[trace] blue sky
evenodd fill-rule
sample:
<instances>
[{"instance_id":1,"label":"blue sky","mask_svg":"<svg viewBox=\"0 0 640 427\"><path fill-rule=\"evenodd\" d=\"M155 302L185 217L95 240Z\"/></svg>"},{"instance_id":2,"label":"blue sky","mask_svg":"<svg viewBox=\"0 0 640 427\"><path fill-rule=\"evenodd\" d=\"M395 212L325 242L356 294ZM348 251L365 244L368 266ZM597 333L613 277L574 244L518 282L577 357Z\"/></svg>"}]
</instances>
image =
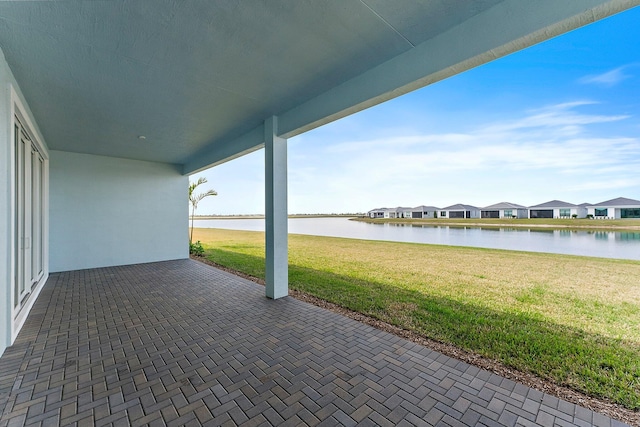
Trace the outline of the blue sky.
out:
<instances>
[{"instance_id":1,"label":"blue sky","mask_svg":"<svg viewBox=\"0 0 640 427\"><path fill-rule=\"evenodd\" d=\"M621 196L640 200L640 24L640 6L633 9L516 53L288 140L289 213L322 213L363 212L380 207L432 205L442 208L458 202L481 207L504 201L530 206L555 199L575 203L595 203ZM203 200L199 206L197 214L247 214L264 212L264 150L258 151L192 176L191 181L205 175L209 182L202 189L214 188L220 195Z\"/></svg>"}]
</instances>

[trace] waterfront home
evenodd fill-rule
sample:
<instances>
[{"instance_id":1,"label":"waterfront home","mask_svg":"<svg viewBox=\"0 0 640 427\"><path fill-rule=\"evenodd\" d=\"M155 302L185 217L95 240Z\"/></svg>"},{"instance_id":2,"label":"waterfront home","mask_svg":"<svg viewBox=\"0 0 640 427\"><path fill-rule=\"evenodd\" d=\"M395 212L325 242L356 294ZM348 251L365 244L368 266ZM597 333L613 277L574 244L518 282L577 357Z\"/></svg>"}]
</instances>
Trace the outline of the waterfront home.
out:
<instances>
[{"instance_id":1,"label":"waterfront home","mask_svg":"<svg viewBox=\"0 0 640 427\"><path fill-rule=\"evenodd\" d=\"M557 200L553 200L551 201L529 207L529 218L585 218L587 214L587 209L584 207L566 202Z\"/></svg>"},{"instance_id":2,"label":"waterfront home","mask_svg":"<svg viewBox=\"0 0 640 427\"><path fill-rule=\"evenodd\" d=\"M422 205L414 208L410 209L411 217L417 219L422 218L429 219L437 218L437 212L440 209L434 206L428 206Z\"/></svg>"},{"instance_id":3,"label":"waterfront home","mask_svg":"<svg viewBox=\"0 0 640 427\"><path fill-rule=\"evenodd\" d=\"M501 202L496 204L492 205L486 207L481 210L481 218L528 218L528 211L527 207L520 205L512 203L506 202Z\"/></svg>"},{"instance_id":4,"label":"waterfront home","mask_svg":"<svg viewBox=\"0 0 640 427\"><path fill-rule=\"evenodd\" d=\"M373 209L367 212L367 216L370 218L384 218L385 208L376 208L378 209Z\"/></svg>"},{"instance_id":5,"label":"waterfront home","mask_svg":"<svg viewBox=\"0 0 640 427\"><path fill-rule=\"evenodd\" d=\"M400 207L396 208L396 218L412 218L412 208L406 207Z\"/></svg>"},{"instance_id":6,"label":"waterfront home","mask_svg":"<svg viewBox=\"0 0 640 427\"><path fill-rule=\"evenodd\" d=\"M623 197L619 197L596 204L587 206L587 214L599 219L617 219L640 218L640 201Z\"/></svg>"},{"instance_id":7,"label":"waterfront home","mask_svg":"<svg viewBox=\"0 0 640 427\"><path fill-rule=\"evenodd\" d=\"M470 219L480 218L480 208L470 205L460 204L456 204L444 208L438 211L438 217L440 218L461 219L465 218Z\"/></svg>"},{"instance_id":8,"label":"waterfront home","mask_svg":"<svg viewBox=\"0 0 640 427\"><path fill-rule=\"evenodd\" d=\"M371 218L385 218L389 219L402 218L411 218L410 208L396 207L398 208L380 208L372 210L367 213L367 216Z\"/></svg>"}]
</instances>

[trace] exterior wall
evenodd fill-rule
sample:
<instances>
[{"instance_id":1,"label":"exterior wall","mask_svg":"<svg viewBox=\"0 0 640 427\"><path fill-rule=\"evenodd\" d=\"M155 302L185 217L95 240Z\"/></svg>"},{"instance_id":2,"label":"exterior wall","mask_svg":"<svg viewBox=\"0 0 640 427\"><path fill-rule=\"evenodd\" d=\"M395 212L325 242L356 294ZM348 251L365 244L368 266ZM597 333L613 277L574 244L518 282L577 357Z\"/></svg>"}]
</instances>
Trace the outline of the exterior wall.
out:
<instances>
[{"instance_id":1,"label":"exterior wall","mask_svg":"<svg viewBox=\"0 0 640 427\"><path fill-rule=\"evenodd\" d=\"M50 271L62 271L186 258L188 257L188 177L182 175L176 166L172 165L56 151L50 151Z\"/></svg>"},{"instance_id":2,"label":"exterior wall","mask_svg":"<svg viewBox=\"0 0 640 427\"><path fill-rule=\"evenodd\" d=\"M11 300L11 272L12 268L11 249L11 213L12 205L11 196L12 190L10 185L12 164L11 133L10 83L13 78L3 55L0 59L0 199L0 253L0 356L11 341Z\"/></svg>"},{"instance_id":3,"label":"exterior wall","mask_svg":"<svg viewBox=\"0 0 640 427\"><path fill-rule=\"evenodd\" d=\"M613 219L623 219L622 214L622 210L625 209L637 209L640 207L636 206L628 206L624 207L608 207L608 215L604 218ZM595 216L595 208L589 208L589 213ZM597 218L601 218L603 217L599 217Z\"/></svg>"},{"instance_id":4,"label":"exterior wall","mask_svg":"<svg viewBox=\"0 0 640 427\"><path fill-rule=\"evenodd\" d=\"M577 215L577 218L585 218L587 213L587 209L585 208L577 207L579 208L555 208L554 211L554 218L573 218L573 215ZM567 209L571 210L569 216L560 216L560 210L563 209Z\"/></svg>"},{"instance_id":5,"label":"exterior wall","mask_svg":"<svg viewBox=\"0 0 640 427\"><path fill-rule=\"evenodd\" d=\"M13 199L14 187L14 167L13 116L17 102L19 105L19 112L28 123L31 130L42 143L42 139L37 124L5 59L0 48L0 356L11 343L21 325L13 317L13 295L14 261L13 244L14 240L13 217L15 210L15 203ZM48 276L46 265L44 275L39 285L32 289L31 302L27 304L24 310L27 314L31 304L35 301L42 285ZM43 152L46 156L46 146L42 146ZM45 165L45 184L47 179ZM21 318L23 322L26 315ZM44 190L46 196L46 184Z\"/></svg>"},{"instance_id":6,"label":"exterior wall","mask_svg":"<svg viewBox=\"0 0 640 427\"><path fill-rule=\"evenodd\" d=\"M638 209L638 206L628 206L624 207L589 207L586 209L586 213L593 216L594 218L598 218L603 219L601 218L612 219L622 219L622 209ZM595 216L595 209L607 209L607 216Z\"/></svg>"},{"instance_id":7,"label":"exterior wall","mask_svg":"<svg viewBox=\"0 0 640 427\"><path fill-rule=\"evenodd\" d=\"M528 210L526 209L518 209L515 208L511 209L506 209L506 210L510 210L512 211L512 215L516 216L516 218L520 219L524 218L528 218ZM508 217L505 215L505 209L501 209L500 212L500 218L511 218L510 216Z\"/></svg>"},{"instance_id":8,"label":"exterior wall","mask_svg":"<svg viewBox=\"0 0 640 427\"><path fill-rule=\"evenodd\" d=\"M429 210L425 211L421 210L415 211L417 210L413 210L409 212L405 212L405 214L406 218L423 219L432 219L437 218L438 212L439 211ZM435 217L434 215L435 212Z\"/></svg>"},{"instance_id":9,"label":"exterior wall","mask_svg":"<svg viewBox=\"0 0 640 427\"><path fill-rule=\"evenodd\" d=\"M591 207L587 208L587 214L591 215L595 218L611 218L615 216L615 210L614 208L600 207ZM595 214L595 210L597 209L606 209L607 211L607 215L605 216L596 216Z\"/></svg>"}]
</instances>

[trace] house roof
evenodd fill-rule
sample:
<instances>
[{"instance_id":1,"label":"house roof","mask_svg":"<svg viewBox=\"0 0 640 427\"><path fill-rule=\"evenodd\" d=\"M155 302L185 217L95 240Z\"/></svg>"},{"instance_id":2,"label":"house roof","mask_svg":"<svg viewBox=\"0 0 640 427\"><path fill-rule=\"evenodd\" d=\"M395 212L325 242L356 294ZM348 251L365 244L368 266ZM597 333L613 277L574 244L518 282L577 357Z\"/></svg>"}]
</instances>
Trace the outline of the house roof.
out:
<instances>
[{"instance_id":1,"label":"house roof","mask_svg":"<svg viewBox=\"0 0 640 427\"><path fill-rule=\"evenodd\" d=\"M417 212L420 211L434 211L439 210L439 208L434 206L428 206L423 205L415 207L409 210Z\"/></svg>"},{"instance_id":2,"label":"house roof","mask_svg":"<svg viewBox=\"0 0 640 427\"><path fill-rule=\"evenodd\" d=\"M479 208L471 205L461 204L456 204L444 208L440 210L448 211L453 210L479 210Z\"/></svg>"},{"instance_id":3,"label":"house roof","mask_svg":"<svg viewBox=\"0 0 640 427\"><path fill-rule=\"evenodd\" d=\"M353 113L634 6L639 0L578 0L527 2L519 0L432 0L425 2L410 0L351 0L273 0L260 2L223 0L140 0L134 1L0 2L0 47L50 149L177 164L186 175L263 147L266 120L277 115L277 135L288 138Z\"/></svg>"},{"instance_id":4,"label":"house roof","mask_svg":"<svg viewBox=\"0 0 640 427\"><path fill-rule=\"evenodd\" d=\"M577 205L562 201L557 200L553 200L548 202L537 205L531 206L530 205L529 209L540 208L573 208L578 207Z\"/></svg>"},{"instance_id":5,"label":"house roof","mask_svg":"<svg viewBox=\"0 0 640 427\"><path fill-rule=\"evenodd\" d=\"M596 207L618 207L627 206L640 207L640 201L632 199L621 197L616 198L602 202L595 205L589 205Z\"/></svg>"},{"instance_id":6,"label":"house roof","mask_svg":"<svg viewBox=\"0 0 640 427\"><path fill-rule=\"evenodd\" d=\"M493 205L487 206L482 210L499 209L497 210L504 209L526 209L526 207L521 205L516 204L507 202L501 202Z\"/></svg>"}]
</instances>

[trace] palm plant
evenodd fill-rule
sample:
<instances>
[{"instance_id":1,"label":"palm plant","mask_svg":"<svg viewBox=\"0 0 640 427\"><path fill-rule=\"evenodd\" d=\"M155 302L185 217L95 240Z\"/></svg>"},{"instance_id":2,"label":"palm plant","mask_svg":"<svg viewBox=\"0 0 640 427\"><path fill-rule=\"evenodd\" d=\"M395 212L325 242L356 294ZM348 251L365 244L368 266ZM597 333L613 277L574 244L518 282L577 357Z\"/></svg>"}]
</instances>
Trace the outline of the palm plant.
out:
<instances>
[{"instance_id":1,"label":"palm plant","mask_svg":"<svg viewBox=\"0 0 640 427\"><path fill-rule=\"evenodd\" d=\"M198 203L203 199L210 196L216 196L217 192L214 190L209 190L204 193L194 194L195 189L202 184L206 183L208 179L201 177L194 183L190 183L189 188L189 200L192 208L191 217L191 224L189 242L191 247L192 242L193 228L193 224L195 212L197 208Z\"/></svg>"}]
</instances>

